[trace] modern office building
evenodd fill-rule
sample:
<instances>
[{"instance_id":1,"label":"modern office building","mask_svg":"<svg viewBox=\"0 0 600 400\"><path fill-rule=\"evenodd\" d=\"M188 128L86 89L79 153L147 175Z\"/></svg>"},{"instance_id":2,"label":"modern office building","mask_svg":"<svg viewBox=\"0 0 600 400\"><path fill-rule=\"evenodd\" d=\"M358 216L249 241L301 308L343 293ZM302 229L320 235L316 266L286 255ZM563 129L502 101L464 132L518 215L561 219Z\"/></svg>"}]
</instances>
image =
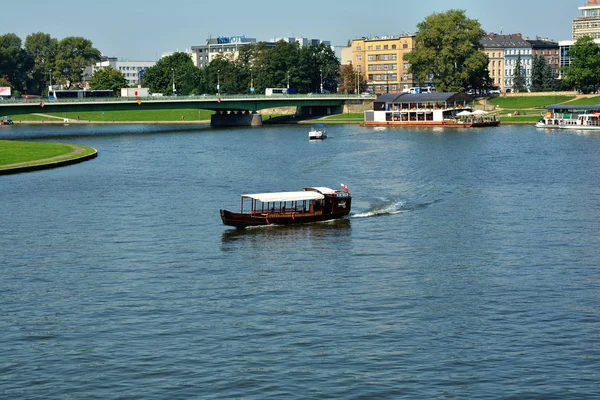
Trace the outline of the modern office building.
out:
<instances>
[{"instance_id":1,"label":"modern office building","mask_svg":"<svg viewBox=\"0 0 600 400\"><path fill-rule=\"evenodd\" d=\"M581 11L581 16L574 19L572 25L572 39L575 41L580 38L588 35L594 39L600 39L600 6L596 0L591 1L587 1L587 5L582 6L577 8Z\"/></svg>"},{"instance_id":2,"label":"modern office building","mask_svg":"<svg viewBox=\"0 0 600 400\"><path fill-rule=\"evenodd\" d=\"M414 34L399 36L389 36L353 39L351 44L352 54L351 63L363 77L366 82L367 90L374 93L399 93L414 86L413 76L408 73L409 65L404 59L404 54L409 53L413 50ZM348 61L345 56L342 61Z\"/></svg>"},{"instance_id":3,"label":"modern office building","mask_svg":"<svg viewBox=\"0 0 600 400\"><path fill-rule=\"evenodd\" d=\"M95 64L92 73L98 70L109 66L122 73L130 86L140 84L141 80L142 80L144 71L148 68L155 65L156 61L127 61L119 60L115 57L104 57L103 60Z\"/></svg>"},{"instance_id":4,"label":"modern office building","mask_svg":"<svg viewBox=\"0 0 600 400\"><path fill-rule=\"evenodd\" d=\"M256 38L247 38L244 36L222 36L224 37L211 38L207 39L205 45L195 46L191 46L191 56L195 66L200 68L204 68L218 55L224 56L234 60L238 57L240 48L246 45L255 45L258 43ZM299 38L291 37L273 38L266 42L269 47L274 47L278 41L282 40L289 43L299 43L301 47L322 44L327 46L331 46L330 42L318 39Z\"/></svg>"},{"instance_id":5,"label":"modern office building","mask_svg":"<svg viewBox=\"0 0 600 400\"><path fill-rule=\"evenodd\" d=\"M492 81L502 91L512 91L517 63L519 58L523 77L523 84L526 88L531 85L531 73L533 62L532 45L524 39L520 33L512 34L501 34L491 33L481 39L484 53L488 55L489 61L488 67Z\"/></svg>"},{"instance_id":6,"label":"modern office building","mask_svg":"<svg viewBox=\"0 0 600 400\"><path fill-rule=\"evenodd\" d=\"M570 57L569 52L570 48L575 44L576 40L564 40L558 42L560 58L559 59L560 66L559 69L559 77L561 77L564 72L561 67L566 67L570 66L572 62L572 58ZM600 48L600 38L598 38L593 40L595 44L597 44Z\"/></svg>"},{"instance_id":7,"label":"modern office building","mask_svg":"<svg viewBox=\"0 0 600 400\"><path fill-rule=\"evenodd\" d=\"M222 36L215 38L207 38L205 45L193 46L191 47L192 55L192 59L195 65L200 68L206 67L213 59L219 55L231 57L233 60L238 56L240 48L248 44L256 44L257 40L254 38L247 38L244 36Z\"/></svg>"},{"instance_id":8,"label":"modern office building","mask_svg":"<svg viewBox=\"0 0 600 400\"><path fill-rule=\"evenodd\" d=\"M278 38L274 38L269 41L272 43L276 43L282 41L289 43L298 43L302 47L312 46L316 46L320 44L324 44L326 46L331 46L330 41L326 41L319 39L310 39L302 37L298 38L294 37L282 37Z\"/></svg>"}]
</instances>

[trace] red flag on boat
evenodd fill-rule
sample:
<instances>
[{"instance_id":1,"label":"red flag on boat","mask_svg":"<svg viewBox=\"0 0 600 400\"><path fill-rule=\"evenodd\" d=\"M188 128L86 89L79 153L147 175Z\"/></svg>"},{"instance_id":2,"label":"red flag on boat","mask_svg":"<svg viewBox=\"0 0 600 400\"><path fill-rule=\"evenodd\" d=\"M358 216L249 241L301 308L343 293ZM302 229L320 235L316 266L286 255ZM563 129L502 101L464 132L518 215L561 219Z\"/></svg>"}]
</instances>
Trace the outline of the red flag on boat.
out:
<instances>
[{"instance_id":1,"label":"red flag on boat","mask_svg":"<svg viewBox=\"0 0 600 400\"><path fill-rule=\"evenodd\" d=\"M270 225L270 223L267 217L266 220L266 224L269 225Z\"/></svg>"},{"instance_id":2,"label":"red flag on boat","mask_svg":"<svg viewBox=\"0 0 600 400\"><path fill-rule=\"evenodd\" d=\"M347 192L349 191L347 186L345 186L342 182L341 187L344 191L345 193L349 193Z\"/></svg>"}]
</instances>

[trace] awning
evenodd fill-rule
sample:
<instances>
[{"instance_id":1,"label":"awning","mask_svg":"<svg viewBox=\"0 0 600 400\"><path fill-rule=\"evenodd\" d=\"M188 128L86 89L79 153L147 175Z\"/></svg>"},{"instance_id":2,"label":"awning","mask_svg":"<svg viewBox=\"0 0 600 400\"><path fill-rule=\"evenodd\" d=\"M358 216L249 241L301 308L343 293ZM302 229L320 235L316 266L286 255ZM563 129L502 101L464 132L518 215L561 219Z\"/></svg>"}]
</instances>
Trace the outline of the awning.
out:
<instances>
[{"instance_id":1,"label":"awning","mask_svg":"<svg viewBox=\"0 0 600 400\"><path fill-rule=\"evenodd\" d=\"M335 190L325 187L307 187L309 188L304 188L305 191L316 191L323 194L335 194L336 192Z\"/></svg>"},{"instance_id":2,"label":"awning","mask_svg":"<svg viewBox=\"0 0 600 400\"><path fill-rule=\"evenodd\" d=\"M319 200L324 199L324 195L315 191L298 191L296 192L286 192L272 193L250 194L246 194L242 195L242 198L248 198L260 201L264 203L271 202L303 201L308 200Z\"/></svg>"}]
</instances>

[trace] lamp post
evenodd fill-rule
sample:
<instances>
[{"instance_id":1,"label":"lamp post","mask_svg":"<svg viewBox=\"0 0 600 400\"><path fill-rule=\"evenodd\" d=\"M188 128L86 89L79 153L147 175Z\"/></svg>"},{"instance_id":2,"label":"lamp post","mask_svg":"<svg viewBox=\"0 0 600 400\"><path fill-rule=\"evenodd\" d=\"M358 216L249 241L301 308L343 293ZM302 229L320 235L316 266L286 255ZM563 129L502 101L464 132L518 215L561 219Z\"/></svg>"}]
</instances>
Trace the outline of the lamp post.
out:
<instances>
[{"instance_id":1,"label":"lamp post","mask_svg":"<svg viewBox=\"0 0 600 400\"><path fill-rule=\"evenodd\" d=\"M360 90L359 87L359 71L357 68L356 73L356 94L358 95Z\"/></svg>"},{"instance_id":2,"label":"lamp post","mask_svg":"<svg viewBox=\"0 0 600 400\"><path fill-rule=\"evenodd\" d=\"M321 68L320 73L320 92L322 95L323 91L323 72Z\"/></svg>"},{"instance_id":3,"label":"lamp post","mask_svg":"<svg viewBox=\"0 0 600 400\"><path fill-rule=\"evenodd\" d=\"M52 77L51 72L52 74L52 69L49 69L49 91L51 91L52 85Z\"/></svg>"},{"instance_id":4,"label":"lamp post","mask_svg":"<svg viewBox=\"0 0 600 400\"><path fill-rule=\"evenodd\" d=\"M287 85L288 93L289 95L290 81L290 73L288 69L287 74Z\"/></svg>"},{"instance_id":5,"label":"lamp post","mask_svg":"<svg viewBox=\"0 0 600 400\"><path fill-rule=\"evenodd\" d=\"M218 95L220 95L220 69L217 71L218 75L217 92Z\"/></svg>"},{"instance_id":6,"label":"lamp post","mask_svg":"<svg viewBox=\"0 0 600 400\"><path fill-rule=\"evenodd\" d=\"M254 93L253 78L253 71L254 70L250 69L251 74L250 91L252 95Z\"/></svg>"},{"instance_id":7,"label":"lamp post","mask_svg":"<svg viewBox=\"0 0 600 400\"><path fill-rule=\"evenodd\" d=\"M173 81L172 87L173 95L176 95L176 89L174 77L174 68L171 68L172 72L172 83Z\"/></svg>"}]
</instances>

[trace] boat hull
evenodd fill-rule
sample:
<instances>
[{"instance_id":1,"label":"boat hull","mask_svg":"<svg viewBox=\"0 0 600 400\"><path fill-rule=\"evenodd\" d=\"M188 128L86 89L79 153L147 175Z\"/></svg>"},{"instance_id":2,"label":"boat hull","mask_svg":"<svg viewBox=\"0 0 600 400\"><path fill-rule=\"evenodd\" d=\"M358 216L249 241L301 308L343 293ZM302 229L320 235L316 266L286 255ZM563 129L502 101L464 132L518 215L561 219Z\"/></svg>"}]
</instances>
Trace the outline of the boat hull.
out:
<instances>
[{"instance_id":1,"label":"boat hull","mask_svg":"<svg viewBox=\"0 0 600 400\"><path fill-rule=\"evenodd\" d=\"M441 126L444 127L469 128L474 127L492 127L501 125L499 120L492 120L490 121L464 121L466 122L458 121L457 122L451 121L389 121L381 122L371 121L362 123L363 126L386 126L427 127Z\"/></svg>"},{"instance_id":2,"label":"boat hull","mask_svg":"<svg viewBox=\"0 0 600 400\"><path fill-rule=\"evenodd\" d=\"M332 213L307 213L285 214L274 213L262 214L248 214L236 213L221 209L220 213L222 221L225 225L241 228L256 226L279 225L290 225L319 222L342 218L348 215L350 212L349 206L348 209Z\"/></svg>"}]
</instances>

